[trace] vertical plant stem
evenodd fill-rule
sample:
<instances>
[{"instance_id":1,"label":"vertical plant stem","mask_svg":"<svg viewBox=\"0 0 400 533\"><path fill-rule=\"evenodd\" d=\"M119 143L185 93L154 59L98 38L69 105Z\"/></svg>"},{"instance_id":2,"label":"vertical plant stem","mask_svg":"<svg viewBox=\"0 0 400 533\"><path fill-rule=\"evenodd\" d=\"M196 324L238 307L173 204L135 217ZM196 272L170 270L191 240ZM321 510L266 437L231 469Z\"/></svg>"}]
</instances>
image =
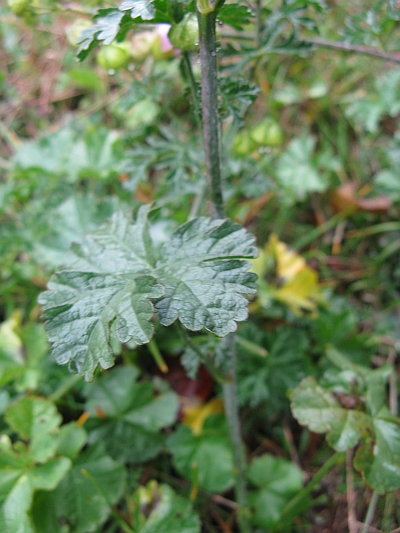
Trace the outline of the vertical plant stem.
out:
<instances>
[{"instance_id":1,"label":"vertical plant stem","mask_svg":"<svg viewBox=\"0 0 400 533\"><path fill-rule=\"evenodd\" d=\"M379 494L375 491L373 491L368 508L363 527L361 531L361 533L368 533L369 527L372 523L375 513L377 504L379 500Z\"/></svg>"},{"instance_id":2,"label":"vertical plant stem","mask_svg":"<svg viewBox=\"0 0 400 533\"><path fill-rule=\"evenodd\" d=\"M220 129L218 109L218 90L216 48L216 10L213 5L208 4L204 10L206 2L201 1L202 6L198 5L198 14L200 45L202 101L203 134L208 186L212 218L225 218L222 189L220 139ZM230 363L223 382L223 389L225 409L235 461L236 487L236 497L238 505L238 525L241 533L251 533L250 521L247 512L247 503L245 473L246 461L243 442L241 436L236 381L236 361L235 338L232 333L223 340Z\"/></svg>"},{"instance_id":3,"label":"vertical plant stem","mask_svg":"<svg viewBox=\"0 0 400 533\"><path fill-rule=\"evenodd\" d=\"M238 506L238 521L241 533L249 533L251 530L247 507L247 495L245 475L246 465L246 460L244 447L241 435L240 425L239 410L237 394L236 369L236 359L235 338L234 333L226 337L223 341L226 345L227 352L229 352L230 370L223 383L224 407L233 448L236 472L235 487Z\"/></svg>"},{"instance_id":4,"label":"vertical plant stem","mask_svg":"<svg viewBox=\"0 0 400 533\"><path fill-rule=\"evenodd\" d=\"M224 207L222 190L220 144L219 120L218 109L218 89L217 72L216 49L216 12L204 14L198 12L198 16L200 44L202 103L203 135L208 185L211 207L211 213L213 218L224 218Z\"/></svg>"}]
</instances>

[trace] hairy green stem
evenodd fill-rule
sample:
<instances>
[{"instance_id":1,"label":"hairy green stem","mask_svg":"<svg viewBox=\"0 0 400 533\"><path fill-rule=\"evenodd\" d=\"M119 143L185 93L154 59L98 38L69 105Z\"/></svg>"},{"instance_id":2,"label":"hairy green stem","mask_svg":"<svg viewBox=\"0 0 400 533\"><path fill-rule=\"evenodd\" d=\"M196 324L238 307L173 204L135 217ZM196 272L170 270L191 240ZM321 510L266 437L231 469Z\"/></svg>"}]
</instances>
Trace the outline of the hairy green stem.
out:
<instances>
[{"instance_id":1,"label":"hairy green stem","mask_svg":"<svg viewBox=\"0 0 400 533\"><path fill-rule=\"evenodd\" d=\"M198 11L200 46L202 103L203 134L206 168L209 194L211 205L211 213L213 218L225 218L222 189L220 145L219 117L218 110L218 89L217 72L216 49L216 13L212 12L204 15Z\"/></svg>"},{"instance_id":2,"label":"hairy green stem","mask_svg":"<svg viewBox=\"0 0 400 533\"><path fill-rule=\"evenodd\" d=\"M216 18L217 8L222 2L211 3L210 0L198 0L197 9L199 27L201 72L203 135L209 195L211 206L211 214L214 219L225 218L222 188L220 138L220 128L218 108L218 86L216 52ZM240 533L251 533L250 518L248 514L245 473L246 465L246 459L241 434L236 382L236 361L235 338L233 333L222 340L229 358L229 366L223 381L223 390L225 410L235 461L236 495L238 506L238 521Z\"/></svg>"}]
</instances>

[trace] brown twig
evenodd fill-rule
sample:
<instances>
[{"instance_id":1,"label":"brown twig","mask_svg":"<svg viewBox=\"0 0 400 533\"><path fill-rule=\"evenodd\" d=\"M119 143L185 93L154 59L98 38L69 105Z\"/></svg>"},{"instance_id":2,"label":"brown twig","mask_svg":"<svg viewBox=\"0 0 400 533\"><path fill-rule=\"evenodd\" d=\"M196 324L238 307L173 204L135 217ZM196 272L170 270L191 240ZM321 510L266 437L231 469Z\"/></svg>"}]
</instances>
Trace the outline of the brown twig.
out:
<instances>
[{"instance_id":1,"label":"brown twig","mask_svg":"<svg viewBox=\"0 0 400 533\"><path fill-rule=\"evenodd\" d=\"M229 524L225 523L225 522L219 514L214 510L211 511L212 515L217 522L221 529L222 533L232 533L232 530Z\"/></svg>"},{"instance_id":2,"label":"brown twig","mask_svg":"<svg viewBox=\"0 0 400 533\"><path fill-rule=\"evenodd\" d=\"M375 48L362 45L355 45L350 43L333 41L323 39L319 38L306 38L302 41L317 46L332 49L338 50L350 53L355 53L367 55L380 59L381 59L396 63L400 63L400 53L396 52L386 52Z\"/></svg>"},{"instance_id":3,"label":"brown twig","mask_svg":"<svg viewBox=\"0 0 400 533\"><path fill-rule=\"evenodd\" d=\"M353 468L352 466L353 450L351 449L346 452L346 477L347 493L348 515L348 525L349 533L357 533L358 529L356 523L357 521L355 509L355 505L356 499L354 489Z\"/></svg>"},{"instance_id":4,"label":"brown twig","mask_svg":"<svg viewBox=\"0 0 400 533\"><path fill-rule=\"evenodd\" d=\"M294 442L293 435L287 420L285 419L283 422L283 431L289 448L289 452L291 457L292 462L297 465L301 470L302 468L295 444Z\"/></svg>"}]
</instances>

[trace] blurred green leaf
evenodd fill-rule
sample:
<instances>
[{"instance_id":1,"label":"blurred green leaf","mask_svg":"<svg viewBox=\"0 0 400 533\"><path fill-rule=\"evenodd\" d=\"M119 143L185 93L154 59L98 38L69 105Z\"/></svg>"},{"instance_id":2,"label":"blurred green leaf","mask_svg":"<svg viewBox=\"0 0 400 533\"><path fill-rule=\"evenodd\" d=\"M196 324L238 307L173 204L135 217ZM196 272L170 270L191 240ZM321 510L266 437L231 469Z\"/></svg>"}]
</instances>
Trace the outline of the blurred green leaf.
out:
<instances>
[{"instance_id":1,"label":"blurred green leaf","mask_svg":"<svg viewBox=\"0 0 400 533\"><path fill-rule=\"evenodd\" d=\"M282 516L282 512L289 501L302 489L303 483L303 475L300 469L290 461L270 455L264 455L253 459L248 471L248 477L251 483L259 489L249 491L249 501L254 510L252 520L253 524L259 527L266 528L270 531L276 531L286 517Z\"/></svg>"},{"instance_id":2,"label":"blurred green leaf","mask_svg":"<svg viewBox=\"0 0 400 533\"><path fill-rule=\"evenodd\" d=\"M85 394L87 398L86 408L92 417L87 425L90 429L89 442L103 442L109 454L115 459L133 463L140 463L157 456L166 438L159 431L175 422L179 408L177 396L171 391L158 394L150 383L141 383L137 381L139 371L134 367L126 366L113 369L108 375L100 377L92 384L88 384L85 389Z\"/></svg>"},{"instance_id":3,"label":"blurred green leaf","mask_svg":"<svg viewBox=\"0 0 400 533\"><path fill-rule=\"evenodd\" d=\"M358 94L354 98L354 102L347 108L347 115L363 126L368 131L374 133L378 132L378 125L380 120L385 116L396 117L400 111L400 69L393 69L378 77L380 78L375 84L375 94L371 95L366 95L362 99Z\"/></svg>"},{"instance_id":4,"label":"blurred green leaf","mask_svg":"<svg viewBox=\"0 0 400 533\"><path fill-rule=\"evenodd\" d=\"M267 351L267 355L263 357L249 353L245 346L238 345L238 392L241 403L255 407L263 403L268 411L273 413L282 411L288 404L287 391L298 385L311 369L311 365L306 354L309 344L306 334L300 329L279 327L272 333L260 332L258 338L252 327L248 326L239 333Z\"/></svg>"},{"instance_id":5,"label":"blurred green leaf","mask_svg":"<svg viewBox=\"0 0 400 533\"><path fill-rule=\"evenodd\" d=\"M234 467L230 441L222 415L212 415L206 419L201 433L196 435L187 427L181 426L167 439L167 446L172 454L174 466L186 479L191 480L193 476L193 468L198 468L198 481L201 488L211 492L223 492L232 486L234 482Z\"/></svg>"},{"instance_id":6,"label":"blurred green leaf","mask_svg":"<svg viewBox=\"0 0 400 533\"><path fill-rule=\"evenodd\" d=\"M96 228L121 207L121 203L114 197L105 198L99 201L91 194L82 194L76 193L65 200L56 207L46 211L45 215L38 220L34 226L31 222L32 215L27 213L23 221L27 227L27 238L30 242L32 257L40 264L54 269L60 265L67 250L71 243L90 231Z\"/></svg>"},{"instance_id":7,"label":"blurred green leaf","mask_svg":"<svg viewBox=\"0 0 400 533\"><path fill-rule=\"evenodd\" d=\"M66 177L68 181L74 183L81 177L92 176L99 179L103 179L116 174L124 169L124 155L119 146L119 133L103 127L98 128L90 127L83 133L73 125L68 125L53 133L45 135L37 140L22 142L15 154L14 159L16 167L22 169L38 169L47 173Z\"/></svg>"},{"instance_id":8,"label":"blurred green leaf","mask_svg":"<svg viewBox=\"0 0 400 533\"><path fill-rule=\"evenodd\" d=\"M61 455L65 456L73 460L77 457L79 453L85 444L87 440L87 433L83 427L76 424L76 422L71 422L64 425L60 428L59 437L57 445L57 453Z\"/></svg>"},{"instance_id":9,"label":"blurred green leaf","mask_svg":"<svg viewBox=\"0 0 400 533\"><path fill-rule=\"evenodd\" d=\"M32 514L35 525L40 533L59 533L63 531L61 524L66 523L71 533L86 533L96 531L97 527L104 523L110 512L110 506L118 502L123 493L125 480L125 471L123 466L117 463L105 454L100 442L86 450L75 459L71 468L53 493L38 493L34 499ZM58 524L55 530L49 529Z\"/></svg>"},{"instance_id":10,"label":"blurred green leaf","mask_svg":"<svg viewBox=\"0 0 400 533\"><path fill-rule=\"evenodd\" d=\"M8 408L5 418L8 424L25 440L30 440L30 455L34 461L43 462L54 455L56 451L61 417L58 413L54 404L47 400L39 398L29 397L25 397L13 403Z\"/></svg>"},{"instance_id":11,"label":"blurred green leaf","mask_svg":"<svg viewBox=\"0 0 400 533\"><path fill-rule=\"evenodd\" d=\"M374 437L365 439L358 449L354 459L354 467L361 472L366 482L375 489L378 493L383 494L396 490L400 487L400 419L393 421L385 418L385 414L388 418L392 418L389 413L384 411L373 420Z\"/></svg>"},{"instance_id":12,"label":"blurred green leaf","mask_svg":"<svg viewBox=\"0 0 400 533\"><path fill-rule=\"evenodd\" d=\"M336 451L344 451L358 445L354 460L354 465L362 474L366 482L380 494L396 490L400 487L400 455L399 451L400 435L400 419L392 416L389 411L383 404L385 397L385 384L388 374L379 369L375 371L349 363L356 372L357 377L365 380L366 392L366 402L371 414L358 409L348 409L342 406L332 392L319 386L313 377L307 378L291 393L292 411L297 420L311 430L318 433L327 433L327 440Z\"/></svg>"},{"instance_id":13,"label":"blurred green leaf","mask_svg":"<svg viewBox=\"0 0 400 533\"><path fill-rule=\"evenodd\" d=\"M0 325L0 385L8 383L14 379L17 390L22 391L28 390L32 391L37 389L41 371L40 362L47 353L49 348L43 326L31 323L23 327L18 327L18 336L14 329L18 324L17 312L7 321Z\"/></svg>"},{"instance_id":14,"label":"blurred green leaf","mask_svg":"<svg viewBox=\"0 0 400 533\"><path fill-rule=\"evenodd\" d=\"M316 143L316 138L309 136L292 139L288 147L278 159L276 170L276 176L278 181L283 188L293 194L297 199L304 199L306 195L312 192L323 192L329 187L329 172L339 169L338 160L331 153L321 154L314 155Z\"/></svg>"},{"instance_id":15,"label":"blurred green leaf","mask_svg":"<svg viewBox=\"0 0 400 533\"><path fill-rule=\"evenodd\" d=\"M292 391L291 396L293 414L300 424L305 425L312 431L319 433L327 433L327 441L338 451L344 451L355 446L363 436L370 434L372 431L372 422L369 416L361 411L355 410L348 410L341 406L330 391L326 390L319 386L314 377L309 377L304 379L300 385Z\"/></svg>"},{"instance_id":16,"label":"blurred green leaf","mask_svg":"<svg viewBox=\"0 0 400 533\"><path fill-rule=\"evenodd\" d=\"M54 457L56 451L61 417L52 403L41 398L25 397L10 405L6 413L6 420L13 430L17 432L24 442L20 440L12 444L8 436L3 435L0 440L0 530L5 533L33 533L34 529L27 513L30 508L33 494L37 489L50 490L54 489L65 475L71 466L71 461L65 457Z\"/></svg>"},{"instance_id":17,"label":"blurred green leaf","mask_svg":"<svg viewBox=\"0 0 400 533\"><path fill-rule=\"evenodd\" d=\"M218 20L223 23L231 26L238 30L242 30L245 25L249 24L252 14L251 10L246 6L234 3L230 3L222 6L218 13Z\"/></svg>"}]
</instances>

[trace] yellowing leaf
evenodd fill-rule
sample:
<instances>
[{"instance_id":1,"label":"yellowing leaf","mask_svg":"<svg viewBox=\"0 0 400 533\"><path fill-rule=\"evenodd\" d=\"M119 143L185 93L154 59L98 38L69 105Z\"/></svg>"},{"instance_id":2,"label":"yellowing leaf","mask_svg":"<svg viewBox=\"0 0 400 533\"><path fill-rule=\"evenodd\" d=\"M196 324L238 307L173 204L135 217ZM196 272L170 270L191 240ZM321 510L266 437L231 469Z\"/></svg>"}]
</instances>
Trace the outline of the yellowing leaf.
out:
<instances>
[{"instance_id":1,"label":"yellowing leaf","mask_svg":"<svg viewBox=\"0 0 400 533\"><path fill-rule=\"evenodd\" d=\"M286 283L281 288L274 290L274 297L292 309L294 313L300 315L304 310L315 314L317 310L317 304L321 297L320 287L318 285L318 277L316 272L306 265L302 270L297 273Z\"/></svg>"},{"instance_id":2,"label":"yellowing leaf","mask_svg":"<svg viewBox=\"0 0 400 533\"><path fill-rule=\"evenodd\" d=\"M259 287L258 300L261 305L269 306L272 299L278 300L288 307L297 315L307 312L315 316L317 312L317 304L323 300L321 289L318 283L318 275L316 271L307 265L303 257L288 248L286 244L278 240L277 235L272 235L264 249L260 251L259 257L253 261L252 270L259 275Z\"/></svg>"},{"instance_id":3,"label":"yellowing leaf","mask_svg":"<svg viewBox=\"0 0 400 533\"><path fill-rule=\"evenodd\" d=\"M306 262L302 257L295 252L289 249L286 244L278 240L277 235L271 235L267 246L267 250L272 256L276 265L276 273L278 277L290 280L299 273L302 269L306 268Z\"/></svg>"},{"instance_id":4,"label":"yellowing leaf","mask_svg":"<svg viewBox=\"0 0 400 533\"><path fill-rule=\"evenodd\" d=\"M16 310L7 321L3 322L0 326L0 350L9 357L17 362L22 364L23 360L22 353L22 339L17 335L16 331L21 324L22 318L22 311Z\"/></svg>"},{"instance_id":5,"label":"yellowing leaf","mask_svg":"<svg viewBox=\"0 0 400 533\"><path fill-rule=\"evenodd\" d=\"M203 425L205 420L209 415L218 413L223 411L223 401L217 398L214 398L208 402L200 405L198 403L194 404L189 402L183 406L183 417L182 422L193 430L193 434L198 435L201 433Z\"/></svg>"}]
</instances>

